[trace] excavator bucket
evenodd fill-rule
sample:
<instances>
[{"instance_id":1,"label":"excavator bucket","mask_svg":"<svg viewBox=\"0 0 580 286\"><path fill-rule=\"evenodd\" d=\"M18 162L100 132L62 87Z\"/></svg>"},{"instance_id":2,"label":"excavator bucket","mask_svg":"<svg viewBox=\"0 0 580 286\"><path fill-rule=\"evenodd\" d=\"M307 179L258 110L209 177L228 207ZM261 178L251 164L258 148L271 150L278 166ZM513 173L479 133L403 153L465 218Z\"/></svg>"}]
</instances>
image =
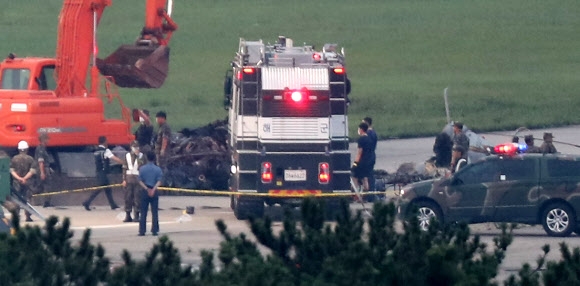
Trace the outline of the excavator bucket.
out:
<instances>
[{"instance_id":1,"label":"excavator bucket","mask_svg":"<svg viewBox=\"0 0 580 286\"><path fill-rule=\"evenodd\" d=\"M169 48L166 46L150 46L128 45L123 45L105 59L97 59L97 66L102 75L109 76L113 78L116 85L129 88L158 88L162 86L167 76L169 64Z\"/></svg>"}]
</instances>

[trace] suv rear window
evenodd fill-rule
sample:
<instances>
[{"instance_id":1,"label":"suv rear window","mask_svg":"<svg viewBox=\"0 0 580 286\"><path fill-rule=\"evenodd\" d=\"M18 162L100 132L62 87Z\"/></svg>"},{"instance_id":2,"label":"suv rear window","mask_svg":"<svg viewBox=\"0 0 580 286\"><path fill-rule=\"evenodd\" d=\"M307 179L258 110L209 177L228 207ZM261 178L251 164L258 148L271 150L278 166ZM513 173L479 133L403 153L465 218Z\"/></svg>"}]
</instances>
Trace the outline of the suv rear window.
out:
<instances>
[{"instance_id":1,"label":"suv rear window","mask_svg":"<svg viewBox=\"0 0 580 286\"><path fill-rule=\"evenodd\" d=\"M529 159L525 159L521 160L519 159L517 160L502 160L500 166L501 164L501 171L504 176L505 174L505 180L509 181L518 180L529 180L534 178L536 170L535 169L536 165L534 160Z\"/></svg>"},{"instance_id":2,"label":"suv rear window","mask_svg":"<svg viewBox=\"0 0 580 286\"><path fill-rule=\"evenodd\" d=\"M549 177L580 177L580 161L573 159L554 158L547 161L547 171Z\"/></svg>"}]
</instances>

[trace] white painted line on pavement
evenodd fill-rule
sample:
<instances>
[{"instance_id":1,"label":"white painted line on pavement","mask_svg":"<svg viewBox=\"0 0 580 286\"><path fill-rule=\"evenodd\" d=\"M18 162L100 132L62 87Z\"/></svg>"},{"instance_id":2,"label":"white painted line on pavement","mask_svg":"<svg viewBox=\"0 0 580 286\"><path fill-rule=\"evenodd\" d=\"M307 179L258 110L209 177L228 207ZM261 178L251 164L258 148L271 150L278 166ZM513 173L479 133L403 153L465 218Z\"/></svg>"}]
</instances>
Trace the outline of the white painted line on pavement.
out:
<instances>
[{"instance_id":1,"label":"white painted line on pavement","mask_svg":"<svg viewBox=\"0 0 580 286\"><path fill-rule=\"evenodd\" d=\"M69 229L74 230L82 230L90 228L91 229L98 229L113 228L134 227L138 227L138 223L125 223L123 224L104 225L88 226L82 226L72 227ZM166 221L164 222L159 222L160 225L175 224L177 224L181 222L173 221ZM149 226L152 224L149 222L145 225Z\"/></svg>"}]
</instances>

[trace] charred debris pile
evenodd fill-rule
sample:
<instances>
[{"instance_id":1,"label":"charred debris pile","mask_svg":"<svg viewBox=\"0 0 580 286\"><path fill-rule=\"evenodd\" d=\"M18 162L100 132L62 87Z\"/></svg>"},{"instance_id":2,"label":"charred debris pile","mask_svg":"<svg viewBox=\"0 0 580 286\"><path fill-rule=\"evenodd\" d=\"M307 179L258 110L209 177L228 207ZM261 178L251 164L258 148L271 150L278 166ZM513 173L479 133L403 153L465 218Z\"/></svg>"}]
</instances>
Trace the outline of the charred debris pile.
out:
<instances>
[{"instance_id":1,"label":"charred debris pile","mask_svg":"<svg viewBox=\"0 0 580 286\"><path fill-rule=\"evenodd\" d=\"M217 120L205 126L192 129L185 128L179 132L174 134L171 144L171 155L168 160L167 168L164 178L165 180L164 185L170 187L193 189L203 189L226 190L228 187L228 181L231 162L227 142L228 135L227 126L227 120Z\"/></svg>"}]
</instances>

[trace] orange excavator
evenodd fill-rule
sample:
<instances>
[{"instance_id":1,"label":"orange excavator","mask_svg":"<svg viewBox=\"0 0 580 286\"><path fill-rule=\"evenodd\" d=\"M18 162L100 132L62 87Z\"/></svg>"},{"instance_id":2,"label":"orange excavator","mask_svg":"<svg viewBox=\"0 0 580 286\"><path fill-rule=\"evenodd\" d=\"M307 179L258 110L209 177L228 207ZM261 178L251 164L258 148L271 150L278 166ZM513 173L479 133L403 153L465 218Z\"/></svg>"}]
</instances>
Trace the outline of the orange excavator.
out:
<instances>
[{"instance_id":1,"label":"orange excavator","mask_svg":"<svg viewBox=\"0 0 580 286\"><path fill-rule=\"evenodd\" d=\"M21 58L11 53L0 64L0 146L11 153L15 151L19 141L26 140L33 149L39 142L39 134L48 133L50 138L48 148L54 152L75 152L96 144L99 136L106 136L110 145L128 146L134 138L131 132L132 117L130 110L124 106L115 87L142 88L158 88L163 84L168 72L170 39L177 26L170 16L172 4L172 0L146 0L145 24L137 41L132 44L122 46L109 56L103 59L98 59L97 28L104 10L112 4L112 0L65 0L59 18L56 58L27 57ZM108 119L105 115L105 102L108 98L108 106L114 99L118 100L122 116L118 119Z\"/></svg>"}]
</instances>

